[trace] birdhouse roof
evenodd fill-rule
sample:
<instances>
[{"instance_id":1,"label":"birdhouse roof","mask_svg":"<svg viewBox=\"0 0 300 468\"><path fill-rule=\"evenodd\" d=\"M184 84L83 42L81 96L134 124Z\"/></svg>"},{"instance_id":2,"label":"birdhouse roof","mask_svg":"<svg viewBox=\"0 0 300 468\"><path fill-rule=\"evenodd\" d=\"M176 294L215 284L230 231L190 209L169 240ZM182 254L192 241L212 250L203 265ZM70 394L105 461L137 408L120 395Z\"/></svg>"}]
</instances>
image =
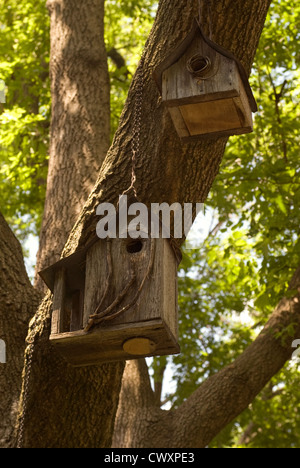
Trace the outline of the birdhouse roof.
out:
<instances>
[{"instance_id":1,"label":"birdhouse roof","mask_svg":"<svg viewBox=\"0 0 300 468\"><path fill-rule=\"evenodd\" d=\"M199 33L205 43L220 54L235 61L237 66L248 97L252 112L257 112L257 105L251 89L245 69L238 59L230 52L206 37L196 17L194 20L193 26L190 32L186 37L173 51L170 55L157 66L153 73L153 77L161 93L162 91L162 81L163 73L181 58L188 49L197 34Z\"/></svg>"},{"instance_id":2,"label":"birdhouse roof","mask_svg":"<svg viewBox=\"0 0 300 468\"><path fill-rule=\"evenodd\" d=\"M51 291L54 292L55 278L56 273L62 269L64 269L67 271L71 271L70 278L71 287L73 282L76 284L79 281L75 274L75 268L79 265L84 264L85 262L87 251L91 246L90 244L89 246L79 250L73 254L60 260L54 264L43 270L39 274L40 276Z\"/></svg>"}]
</instances>

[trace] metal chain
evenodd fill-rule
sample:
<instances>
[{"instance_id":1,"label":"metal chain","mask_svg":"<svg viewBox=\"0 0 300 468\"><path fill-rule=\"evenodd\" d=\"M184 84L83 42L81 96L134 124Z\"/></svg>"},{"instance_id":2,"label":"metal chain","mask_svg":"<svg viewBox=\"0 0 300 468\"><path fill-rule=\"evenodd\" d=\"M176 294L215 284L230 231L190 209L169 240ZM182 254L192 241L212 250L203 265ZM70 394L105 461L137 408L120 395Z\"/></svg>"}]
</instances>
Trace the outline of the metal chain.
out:
<instances>
[{"instance_id":1,"label":"metal chain","mask_svg":"<svg viewBox=\"0 0 300 468\"><path fill-rule=\"evenodd\" d=\"M139 64L136 75L137 88L136 91L135 106L133 124L133 130L131 146L132 150L132 162L131 185L127 190L123 192L123 195L127 193L132 189L136 199L137 199L137 191L135 186L136 180L136 162L139 157L140 153L140 139L142 116L142 104L143 100L144 78L144 57L142 57Z\"/></svg>"},{"instance_id":2,"label":"metal chain","mask_svg":"<svg viewBox=\"0 0 300 468\"><path fill-rule=\"evenodd\" d=\"M34 343L31 343L29 347L27 361L25 365L24 389L23 394L22 411L20 419L19 426L17 442L17 448L23 448L24 436L24 429L28 403L29 385L31 373L33 356L34 350Z\"/></svg>"},{"instance_id":3,"label":"metal chain","mask_svg":"<svg viewBox=\"0 0 300 468\"><path fill-rule=\"evenodd\" d=\"M211 19L212 13L212 9L211 0L206 0L208 7L208 16L207 24L208 22L209 39L212 40L212 23ZM199 22L202 27L203 27L202 18L202 1L204 0L198 0L199 12Z\"/></svg>"}]
</instances>

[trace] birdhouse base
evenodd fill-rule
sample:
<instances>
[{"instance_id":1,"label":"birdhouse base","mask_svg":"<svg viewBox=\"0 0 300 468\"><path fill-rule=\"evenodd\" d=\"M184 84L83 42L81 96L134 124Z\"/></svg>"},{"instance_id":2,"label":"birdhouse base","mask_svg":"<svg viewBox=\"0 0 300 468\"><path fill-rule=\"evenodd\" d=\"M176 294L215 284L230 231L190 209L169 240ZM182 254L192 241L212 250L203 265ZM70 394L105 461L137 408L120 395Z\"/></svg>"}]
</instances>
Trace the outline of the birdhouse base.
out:
<instances>
[{"instance_id":1,"label":"birdhouse base","mask_svg":"<svg viewBox=\"0 0 300 468\"><path fill-rule=\"evenodd\" d=\"M177 354L180 352L180 348L175 338L163 320L156 319L143 322L102 327L96 328L90 332L78 331L50 335L50 340L67 361L70 364L75 367L95 365L113 361L128 360L152 356Z\"/></svg>"},{"instance_id":2,"label":"birdhouse base","mask_svg":"<svg viewBox=\"0 0 300 468\"><path fill-rule=\"evenodd\" d=\"M214 101L202 102L195 102L191 104L184 104L177 107L169 107L170 113L178 134L181 138L183 142L188 142L194 139L205 138L216 138L224 136L229 136L249 133L253 131L253 123L251 110L242 92L242 99L241 96L225 99L219 99Z\"/></svg>"}]
</instances>

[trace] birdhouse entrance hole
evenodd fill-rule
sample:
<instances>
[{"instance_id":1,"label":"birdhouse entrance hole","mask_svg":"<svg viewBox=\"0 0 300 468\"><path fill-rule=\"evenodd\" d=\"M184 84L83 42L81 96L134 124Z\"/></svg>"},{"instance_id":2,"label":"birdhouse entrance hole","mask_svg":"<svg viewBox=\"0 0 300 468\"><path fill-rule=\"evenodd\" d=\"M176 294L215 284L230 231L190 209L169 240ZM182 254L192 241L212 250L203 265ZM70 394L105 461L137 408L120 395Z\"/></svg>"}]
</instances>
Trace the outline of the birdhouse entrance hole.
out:
<instances>
[{"instance_id":1,"label":"birdhouse entrance hole","mask_svg":"<svg viewBox=\"0 0 300 468\"><path fill-rule=\"evenodd\" d=\"M188 70L193 76L198 77L204 78L208 73L211 69L211 62L208 56L204 57L200 54L196 54L188 60L187 64L187 68Z\"/></svg>"},{"instance_id":2,"label":"birdhouse entrance hole","mask_svg":"<svg viewBox=\"0 0 300 468\"><path fill-rule=\"evenodd\" d=\"M128 241L127 242L126 248L128 253L132 254L141 252L143 248L143 243L142 241L137 239L137 240L132 239Z\"/></svg>"}]
</instances>

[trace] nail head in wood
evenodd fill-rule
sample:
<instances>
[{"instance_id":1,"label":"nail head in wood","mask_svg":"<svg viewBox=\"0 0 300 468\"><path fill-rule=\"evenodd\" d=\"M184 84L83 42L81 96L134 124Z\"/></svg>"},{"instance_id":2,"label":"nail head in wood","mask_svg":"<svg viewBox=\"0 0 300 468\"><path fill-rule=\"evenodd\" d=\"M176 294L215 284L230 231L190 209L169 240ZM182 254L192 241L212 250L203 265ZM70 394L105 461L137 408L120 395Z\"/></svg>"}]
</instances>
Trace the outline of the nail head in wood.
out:
<instances>
[{"instance_id":1,"label":"nail head in wood","mask_svg":"<svg viewBox=\"0 0 300 468\"><path fill-rule=\"evenodd\" d=\"M133 355L146 356L153 353L154 352L156 348L156 344L151 340L147 338L143 338L137 337L139 338L133 338L126 341L123 345L123 347L124 351L130 355Z\"/></svg>"}]
</instances>

